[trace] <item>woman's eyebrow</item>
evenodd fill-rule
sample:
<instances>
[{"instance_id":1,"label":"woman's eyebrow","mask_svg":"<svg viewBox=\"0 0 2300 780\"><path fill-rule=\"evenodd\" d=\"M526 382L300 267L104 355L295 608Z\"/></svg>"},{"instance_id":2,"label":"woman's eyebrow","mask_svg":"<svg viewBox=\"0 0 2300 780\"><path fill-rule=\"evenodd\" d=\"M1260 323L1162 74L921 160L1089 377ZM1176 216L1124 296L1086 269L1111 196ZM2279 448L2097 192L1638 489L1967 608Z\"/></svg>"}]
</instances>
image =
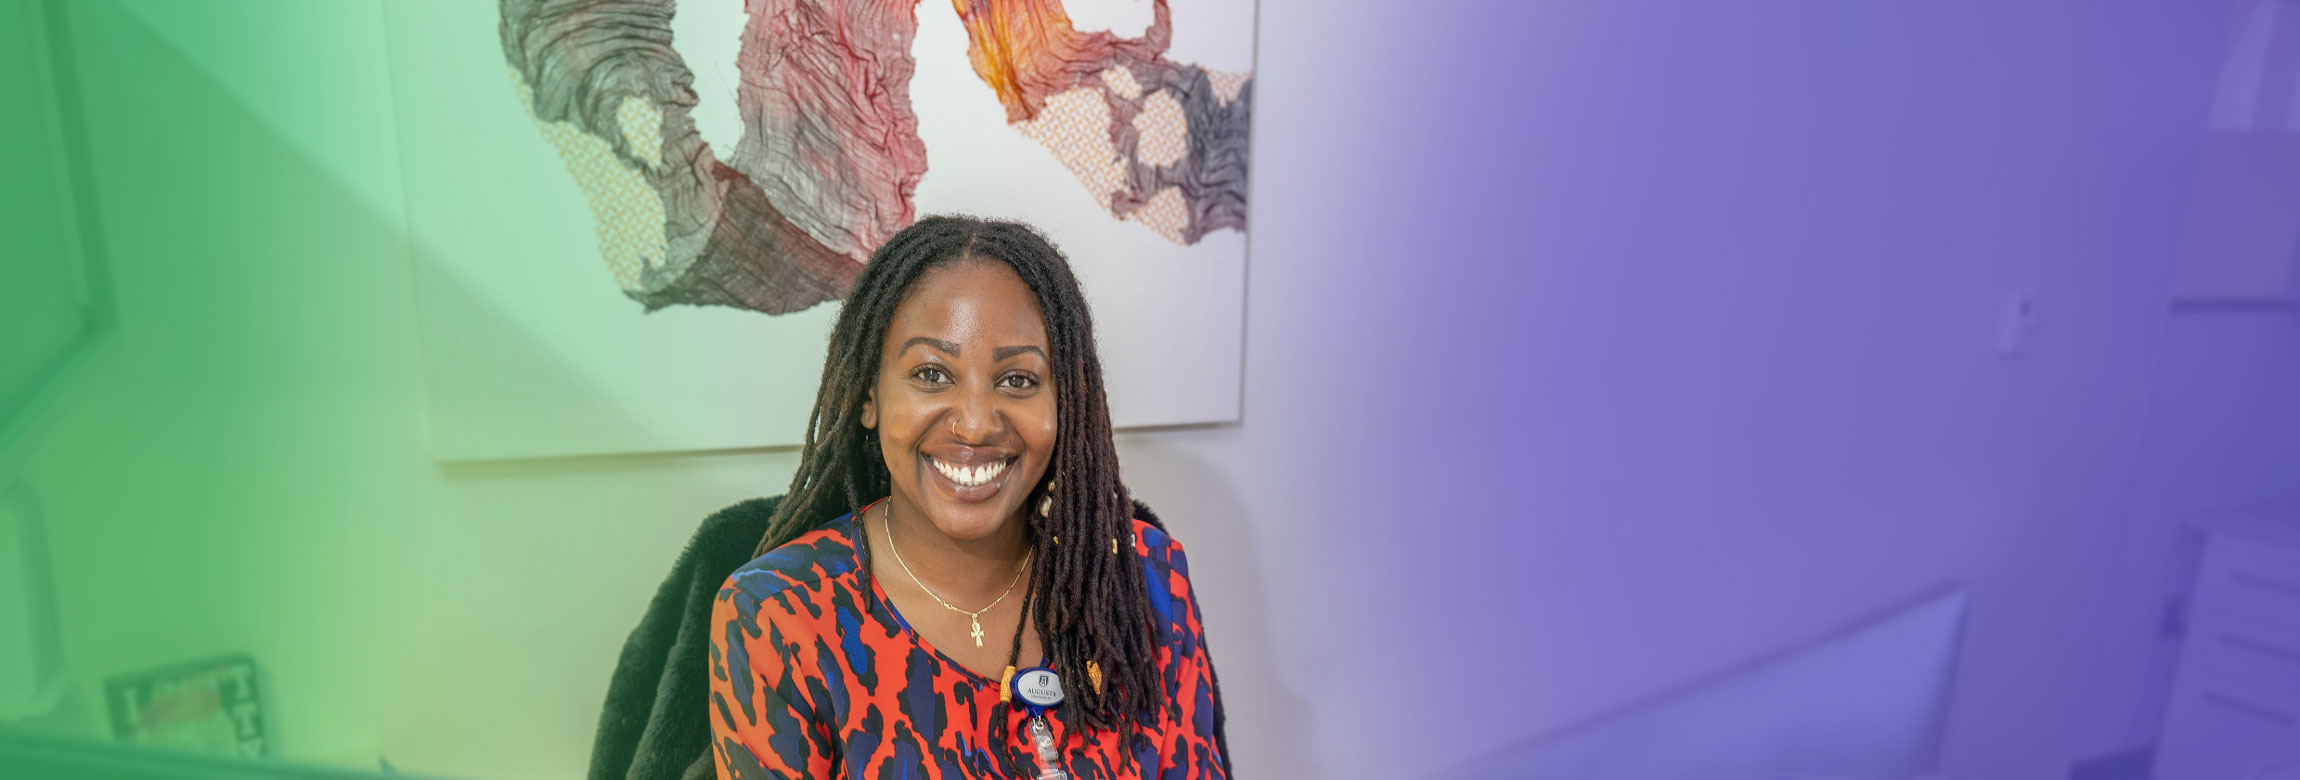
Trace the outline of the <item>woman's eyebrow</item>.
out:
<instances>
[{"instance_id":1,"label":"woman's eyebrow","mask_svg":"<svg viewBox=\"0 0 2300 780\"><path fill-rule=\"evenodd\" d=\"M913 337L905 342L898 353L906 352L913 346L924 344L954 357L960 356L960 346L952 342L926 337Z\"/></svg>"},{"instance_id":2,"label":"woman's eyebrow","mask_svg":"<svg viewBox=\"0 0 2300 780\"><path fill-rule=\"evenodd\" d=\"M1045 351L1034 345L1000 347L994 350L993 357L994 361L1003 361L1015 355L1026 353L1036 353L1043 359L1048 359Z\"/></svg>"}]
</instances>

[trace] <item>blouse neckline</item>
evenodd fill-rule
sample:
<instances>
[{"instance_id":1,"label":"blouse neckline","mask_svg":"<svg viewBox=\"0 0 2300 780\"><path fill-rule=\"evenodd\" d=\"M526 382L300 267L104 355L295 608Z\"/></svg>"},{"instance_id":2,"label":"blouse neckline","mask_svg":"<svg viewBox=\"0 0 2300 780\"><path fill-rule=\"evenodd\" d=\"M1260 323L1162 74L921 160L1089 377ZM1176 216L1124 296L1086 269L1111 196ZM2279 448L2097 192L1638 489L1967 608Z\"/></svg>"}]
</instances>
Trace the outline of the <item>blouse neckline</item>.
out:
<instances>
[{"instance_id":1,"label":"blouse neckline","mask_svg":"<svg viewBox=\"0 0 2300 780\"><path fill-rule=\"evenodd\" d=\"M870 510L888 499L881 498L847 515L849 534L852 542L850 553L854 559L854 567L869 583L874 600L885 607L909 641L930 654L941 663L958 671L978 684L995 689L1001 683L985 676L946 654L915 630L882 588L876 575L863 566L862 553L868 543L867 517ZM1049 665L1049 660L1041 658L1040 666Z\"/></svg>"}]
</instances>

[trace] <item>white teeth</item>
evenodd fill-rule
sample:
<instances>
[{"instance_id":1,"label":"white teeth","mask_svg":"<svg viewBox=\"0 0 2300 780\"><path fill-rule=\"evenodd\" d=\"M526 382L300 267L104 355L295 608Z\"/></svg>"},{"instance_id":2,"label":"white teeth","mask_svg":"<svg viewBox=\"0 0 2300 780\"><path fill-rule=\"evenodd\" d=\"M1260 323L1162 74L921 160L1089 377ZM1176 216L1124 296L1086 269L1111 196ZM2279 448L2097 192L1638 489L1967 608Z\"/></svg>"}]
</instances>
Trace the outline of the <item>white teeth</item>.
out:
<instances>
[{"instance_id":1,"label":"white teeth","mask_svg":"<svg viewBox=\"0 0 2300 780\"><path fill-rule=\"evenodd\" d=\"M986 484L1000 475L1007 464L1002 461L974 467L960 467L947 464L937 459L929 458L930 462L938 471L951 480L965 486L978 486Z\"/></svg>"}]
</instances>

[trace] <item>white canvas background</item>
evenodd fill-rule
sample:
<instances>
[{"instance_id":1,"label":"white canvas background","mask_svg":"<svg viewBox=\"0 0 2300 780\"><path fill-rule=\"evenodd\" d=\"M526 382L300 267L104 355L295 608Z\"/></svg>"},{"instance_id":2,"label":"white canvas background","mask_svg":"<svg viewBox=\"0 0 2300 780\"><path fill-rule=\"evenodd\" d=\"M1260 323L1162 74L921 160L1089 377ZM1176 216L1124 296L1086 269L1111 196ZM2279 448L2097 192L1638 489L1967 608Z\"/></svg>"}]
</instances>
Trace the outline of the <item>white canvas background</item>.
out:
<instances>
[{"instance_id":1,"label":"white canvas background","mask_svg":"<svg viewBox=\"0 0 2300 780\"><path fill-rule=\"evenodd\" d=\"M401 139L434 454L449 461L797 445L813 398L836 303L778 317L722 307L673 307L649 314L619 292L599 256L594 219L582 193L518 101L499 45L495 3L412 0L385 4ZM1069 255L1093 305L1115 424L1130 427L1233 421L1239 410L1246 243L1239 231L1218 231L1185 248L1140 225L1110 217L1051 153L1005 125L1003 107L967 66L965 33L947 2L921 1L912 96L929 160L915 199L920 214L957 212L1027 221L1047 232ZM1220 70L1249 71L1252 59L1252 3L1176 2L1173 58ZM716 151L740 133L710 113L714 80L730 79L738 31L692 33L742 21L738 3L686 6L674 33L706 99L697 121ZM1128 7L1140 6L1146 24L1147 2L1073 3L1079 18L1124 23ZM700 63L729 63L715 73Z\"/></svg>"}]
</instances>

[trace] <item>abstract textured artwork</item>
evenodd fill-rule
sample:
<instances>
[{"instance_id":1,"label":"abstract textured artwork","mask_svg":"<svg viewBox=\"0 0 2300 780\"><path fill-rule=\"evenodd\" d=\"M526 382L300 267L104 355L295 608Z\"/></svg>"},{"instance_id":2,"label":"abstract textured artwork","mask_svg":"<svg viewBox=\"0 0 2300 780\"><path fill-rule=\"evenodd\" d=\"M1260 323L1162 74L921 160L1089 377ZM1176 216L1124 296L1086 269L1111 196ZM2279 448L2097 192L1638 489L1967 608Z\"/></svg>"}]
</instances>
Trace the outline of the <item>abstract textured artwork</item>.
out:
<instances>
[{"instance_id":1,"label":"abstract textured artwork","mask_svg":"<svg viewBox=\"0 0 2300 780\"><path fill-rule=\"evenodd\" d=\"M845 291L877 245L922 214L959 213L1029 222L1062 247L1093 305L1113 424L1123 427L1220 423L1240 418L1246 285L1249 127L1254 94L1255 4L1249 0L384 0L401 188L364 193L382 214L405 212L433 456L446 462L795 446L803 442L830 330Z\"/></svg>"},{"instance_id":2,"label":"abstract textured artwork","mask_svg":"<svg viewBox=\"0 0 2300 780\"><path fill-rule=\"evenodd\" d=\"M912 96L919 14L946 12L919 0L755 0L745 3L734 100L742 131L732 149L714 149L697 127L695 73L674 43L675 0L501 0L500 41L519 99L583 192L596 222L598 248L622 293L650 310L678 304L735 307L780 316L838 298L873 248L918 215L918 186L932 164ZM1061 0L953 0L951 8L966 32L966 63L933 62L926 67L967 67L1002 107L1009 128L1043 147L1083 188L1044 197L1078 197L1175 245L1194 245L1214 230L1244 230L1252 76L1169 60L1174 15L1168 0L1151 0L1152 19L1138 37L1077 29Z\"/></svg>"}]
</instances>

